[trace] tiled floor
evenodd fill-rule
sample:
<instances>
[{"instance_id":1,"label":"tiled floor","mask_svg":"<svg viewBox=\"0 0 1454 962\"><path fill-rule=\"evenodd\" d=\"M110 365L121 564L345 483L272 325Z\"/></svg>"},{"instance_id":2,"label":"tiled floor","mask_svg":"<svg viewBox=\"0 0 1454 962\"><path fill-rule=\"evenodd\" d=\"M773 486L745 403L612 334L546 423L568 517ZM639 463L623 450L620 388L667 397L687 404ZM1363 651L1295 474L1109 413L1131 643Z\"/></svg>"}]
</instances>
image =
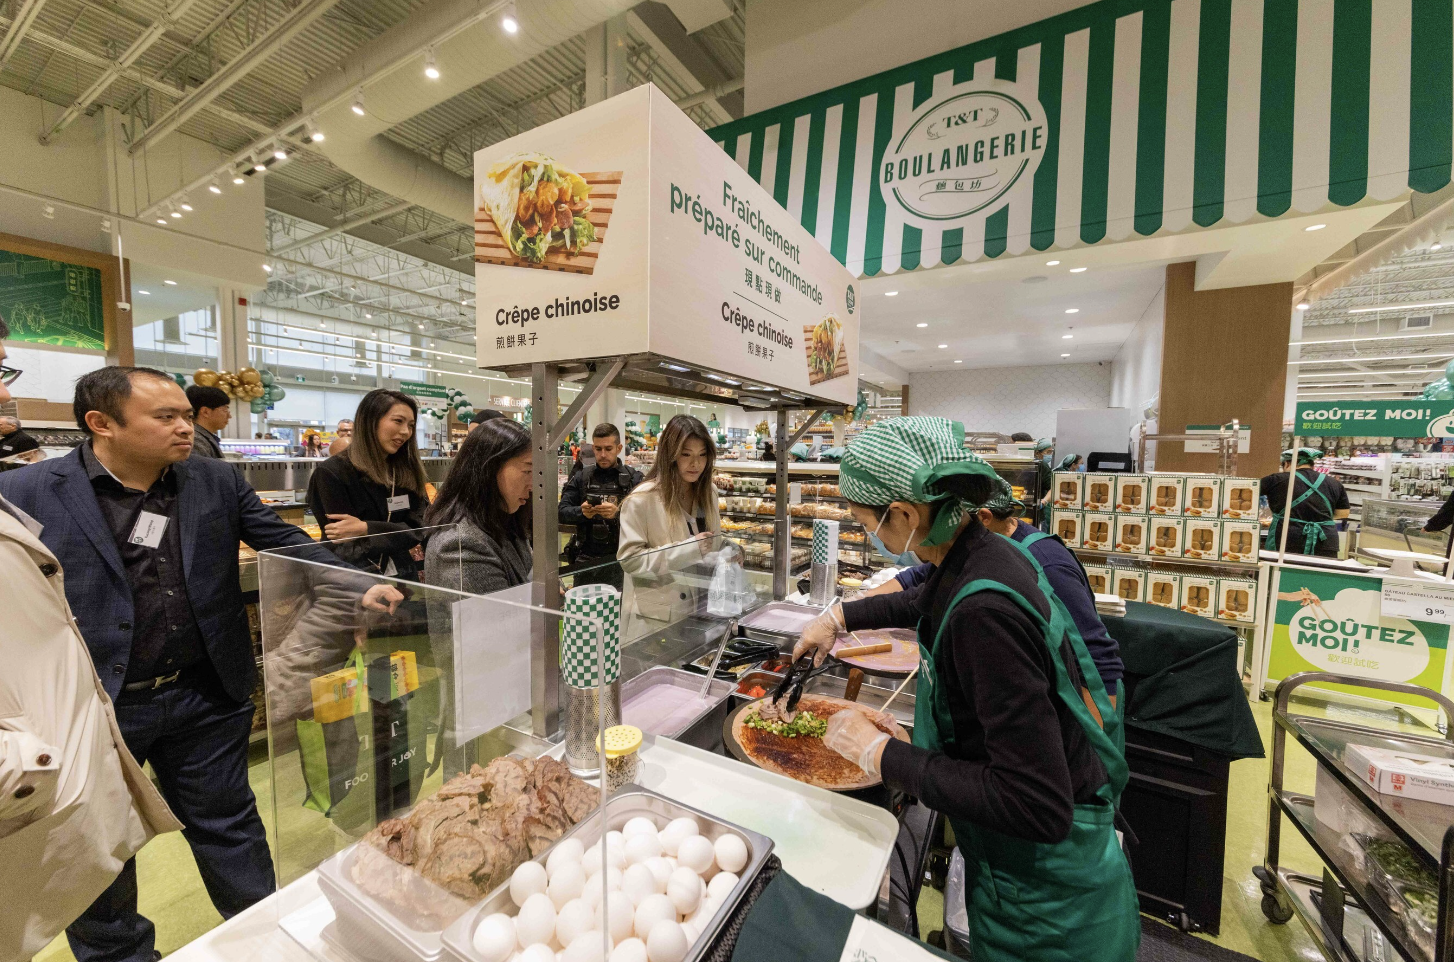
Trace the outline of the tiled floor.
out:
<instances>
[{"instance_id":1,"label":"tiled floor","mask_svg":"<svg viewBox=\"0 0 1454 962\"><path fill-rule=\"evenodd\" d=\"M1222 929L1215 943L1265 962L1315 961L1322 958L1296 920L1281 926L1270 924L1260 912L1260 890L1249 870L1262 862L1266 833L1268 759L1236 761L1231 767L1230 806L1228 815ZM221 922L202 888L201 881L181 834L174 834L155 839L138 857L142 910L157 924L157 947L164 953L174 950ZM1312 793L1315 768L1308 755L1294 746L1288 752L1287 787ZM1283 863L1320 874L1318 860L1295 831L1283 832ZM919 909L923 933L943 927L943 895L926 887ZM272 790L265 758L252 768L252 782L267 814L267 801ZM73 959L63 937L38 954L36 962L59 962ZM1254 701L1253 708L1265 744L1270 746L1271 704ZM320 856L334 849L335 838L317 838Z\"/></svg>"}]
</instances>

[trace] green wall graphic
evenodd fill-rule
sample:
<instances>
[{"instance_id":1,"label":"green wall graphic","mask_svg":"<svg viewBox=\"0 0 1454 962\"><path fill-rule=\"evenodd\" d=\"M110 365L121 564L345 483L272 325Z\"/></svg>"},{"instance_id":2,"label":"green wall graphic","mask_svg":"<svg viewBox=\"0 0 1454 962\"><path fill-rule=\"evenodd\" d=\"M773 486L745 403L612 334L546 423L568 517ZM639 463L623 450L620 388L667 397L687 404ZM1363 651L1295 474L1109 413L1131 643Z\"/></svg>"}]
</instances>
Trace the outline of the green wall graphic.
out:
<instances>
[{"instance_id":1,"label":"green wall graphic","mask_svg":"<svg viewBox=\"0 0 1454 962\"><path fill-rule=\"evenodd\" d=\"M97 350L105 350L105 331L101 273L99 269L0 250L0 314L9 326L12 340L63 347Z\"/></svg>"}]
</instances>

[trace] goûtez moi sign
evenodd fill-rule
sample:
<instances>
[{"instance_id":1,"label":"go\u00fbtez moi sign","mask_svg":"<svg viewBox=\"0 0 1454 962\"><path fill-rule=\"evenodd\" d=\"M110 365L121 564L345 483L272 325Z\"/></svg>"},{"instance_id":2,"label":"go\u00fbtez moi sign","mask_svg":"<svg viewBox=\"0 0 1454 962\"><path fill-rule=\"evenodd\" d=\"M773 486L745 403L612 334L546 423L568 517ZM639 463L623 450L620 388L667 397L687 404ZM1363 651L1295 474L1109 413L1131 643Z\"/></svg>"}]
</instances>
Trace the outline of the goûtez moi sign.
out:
<instances>
[{"instance_id":1,"label":"go\u00fbtez moi sign","mask_svg":"<svg viewBox=\"0 0 1454 962\"><path fill-rule=\"evenodd\" d=\"M1422 400L1398 401L1335 401L1299 402L1291 431L1296 436L1354 436L1403 438L1454 437L1454 402Z\"/></svg>"}]
</instances>

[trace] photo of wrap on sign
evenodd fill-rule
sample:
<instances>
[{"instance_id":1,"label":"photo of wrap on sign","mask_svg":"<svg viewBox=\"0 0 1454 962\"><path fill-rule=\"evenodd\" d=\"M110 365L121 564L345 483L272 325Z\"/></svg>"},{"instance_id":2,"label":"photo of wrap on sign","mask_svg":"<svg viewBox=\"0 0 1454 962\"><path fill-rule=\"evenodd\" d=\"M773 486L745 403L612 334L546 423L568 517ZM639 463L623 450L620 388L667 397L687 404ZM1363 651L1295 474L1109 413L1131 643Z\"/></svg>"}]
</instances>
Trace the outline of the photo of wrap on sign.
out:
<instances>
[{"instance_id":1,"label":"photo of wrap on sign","mask_svg":"<svg viewBox=\"0 0 1454 962\"><path fill-rule=\"evenodd\" d=\"M622 171L576 174L542 153L518 153L490 167L480 185L480 206L476 213L475 261L480 263L552 269L587 274L594 272L621 180Z\"/></svg>"},{"instance_id":2,"label":"photo of wrap on sign","mask_svg":"<svg viewBox=\"0 0 1454 962\"><path fill-rule=\"evenodd\" d=\"M810 385L848 375L849 367L842 335L842 324L834 314L827 314L816 325L804 328L806 350Z\"/></svg>"}]
</instances>

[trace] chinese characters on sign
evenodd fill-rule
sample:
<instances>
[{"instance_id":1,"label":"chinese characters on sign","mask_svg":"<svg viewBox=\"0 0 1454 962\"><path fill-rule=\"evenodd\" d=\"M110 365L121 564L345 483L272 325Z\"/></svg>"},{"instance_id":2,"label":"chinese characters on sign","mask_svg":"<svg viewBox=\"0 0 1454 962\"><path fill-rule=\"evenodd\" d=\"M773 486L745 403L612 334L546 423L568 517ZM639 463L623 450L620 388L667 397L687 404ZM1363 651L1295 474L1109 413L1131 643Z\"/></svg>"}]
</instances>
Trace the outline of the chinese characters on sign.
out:
<instances>
[{"instance_id":1,"label":"chinese characters on sign","mask_svg":"<svg viewBox=\"0 0 1454 962\"><path fill-rule=\"evenodd\" d=\"M782 286L775 286L771 280L755 273L751 268L744 268L744 284L747 289L756 291L776 303L781 303Z\"/></svg>"},{"instance_id":2,"label":"chinese characters on sign","mask_svg":"<svg viewBox=\"0 0 1454 962\"><path fill-rule=\"evenodd\" d=\"M497 336L495 345L497 349L524 347L528 345L533 346L537 340L537 332L529 332L528 334Z\"/></svg>"},{"instance_id":3,"label":"chinese characters on sign","mask_svg":"<svg viewBox=\"0 0 1454 962\"><path fill-rule=\"evenodd\" d=\"M772 360L774 356L774 351L772 348L757 344L753 342L748 342L749 352L754 355L762 357L768 360Z\"/></svg>"}]
</instances>

